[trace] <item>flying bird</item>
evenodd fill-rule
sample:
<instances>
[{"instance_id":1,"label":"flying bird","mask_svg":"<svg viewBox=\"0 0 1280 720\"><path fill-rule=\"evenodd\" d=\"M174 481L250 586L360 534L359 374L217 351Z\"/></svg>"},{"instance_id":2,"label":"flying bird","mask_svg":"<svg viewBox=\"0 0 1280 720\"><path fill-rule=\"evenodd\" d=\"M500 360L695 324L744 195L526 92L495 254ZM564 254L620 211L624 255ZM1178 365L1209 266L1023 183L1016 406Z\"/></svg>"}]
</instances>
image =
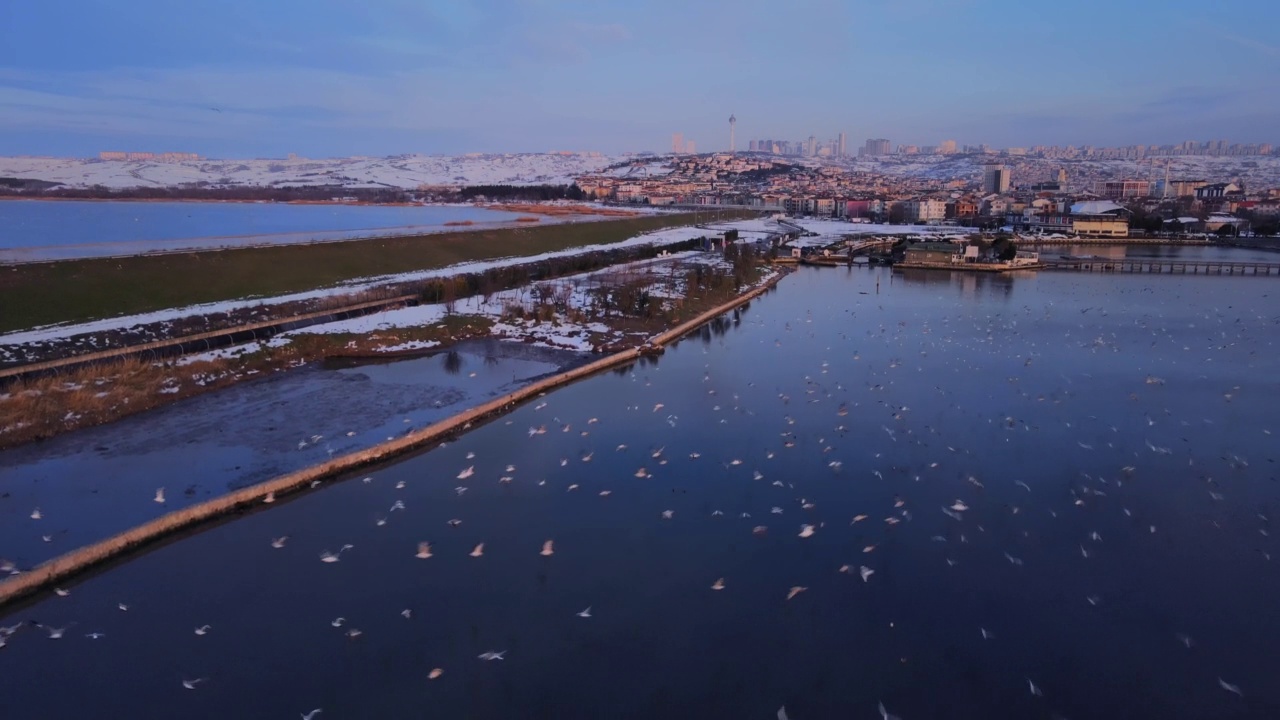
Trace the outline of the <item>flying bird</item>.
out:
<instances>
[{"instance_id":1,"label":"flying bird","mask_svg":"<svg viewBox=\"0 0 1280 720\"><path fill-rule=\"evenodd\" d=\"M1218 683L1221 688L1238 696L1243 698L1243 694L1240 688L1236 685L1227 682L1220 678L1218 678Z\"/></svg>"}]
</instances>

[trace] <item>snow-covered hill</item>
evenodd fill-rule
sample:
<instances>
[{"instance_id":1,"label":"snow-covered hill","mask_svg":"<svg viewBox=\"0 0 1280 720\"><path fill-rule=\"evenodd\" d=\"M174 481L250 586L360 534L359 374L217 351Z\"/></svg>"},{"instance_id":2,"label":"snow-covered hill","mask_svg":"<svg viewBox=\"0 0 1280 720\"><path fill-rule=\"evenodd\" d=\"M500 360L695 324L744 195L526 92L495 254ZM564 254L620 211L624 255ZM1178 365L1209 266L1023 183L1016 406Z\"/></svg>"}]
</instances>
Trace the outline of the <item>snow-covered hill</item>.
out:
<instances>
[{"instance_id":1,"label":"snow-covered hill","mask_svg":"<svg viewBox=\"0 0 1280 720\"><path fill-rule=\"evenodd\" d=\"M971 155L896 155L827 161L821 164L842 165L850 169L892 177L944 181L981 179L984 164L997 163L1011 167L1015 184L1052 180L1060 169L1065 170L1071 183L1082 188L1094 180L1130 179L1161 180L1165 177L1165 162L1169 163L1170 179L1194 179L1212 182L1242 181L1250 188L1267 188L1280 186L1280 156L1182 156L1150 159L1140 162L1129 159L1051 159L1028 156Z\"/></svg>"},{"instance_id":2,"label":"snow-covered hill","mask_svg":"<svg viewBox=\"0 0 1280 720\"><path fill-rule=\"evenodd\" d=\"M39 157L0 157L0 177L53 181L74 187L105 186L111 188L176 186L201 182L216 186L272 186L339 185L347 187L388 187L412 189L420 185L563 184L616 162L618 158L594 154L472 154L461 156L405 155L381 158L360 157L313 160L303 159L202 160L179 162L117 161Z\"/></svg>"}]
</instances>

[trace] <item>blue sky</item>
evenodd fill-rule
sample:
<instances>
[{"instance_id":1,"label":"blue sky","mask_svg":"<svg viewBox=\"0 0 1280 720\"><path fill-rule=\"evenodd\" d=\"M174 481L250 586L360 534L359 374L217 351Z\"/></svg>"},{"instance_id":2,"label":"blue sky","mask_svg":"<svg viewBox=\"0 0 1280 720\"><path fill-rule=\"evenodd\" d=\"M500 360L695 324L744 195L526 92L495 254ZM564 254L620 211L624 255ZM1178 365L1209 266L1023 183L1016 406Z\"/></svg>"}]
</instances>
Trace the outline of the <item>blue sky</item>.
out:
<instances>
[{"instance_id":1,"label":"blue sky","mask_svg":"<svg viewBox=\"0 0 1280 720\"><path fill-rule=\"evenodd\" d=\"M1049 4L1010 0L792 0L573 2L533 0L343 0L23 1L0 2L0 154L91 155L102 149L190 151L213 157L322 156L557 150L665 150L677 130L708 151L727 147L727 116L737 114L739 148L750 138L796 139L847 132L851 146L875 136L897 143L934 144L945 138L1000 147L1042 144L1158 144L1219 138L1239 142L1280 142L1280 0L1089 0Z\"/></svg>"}]
</instances>

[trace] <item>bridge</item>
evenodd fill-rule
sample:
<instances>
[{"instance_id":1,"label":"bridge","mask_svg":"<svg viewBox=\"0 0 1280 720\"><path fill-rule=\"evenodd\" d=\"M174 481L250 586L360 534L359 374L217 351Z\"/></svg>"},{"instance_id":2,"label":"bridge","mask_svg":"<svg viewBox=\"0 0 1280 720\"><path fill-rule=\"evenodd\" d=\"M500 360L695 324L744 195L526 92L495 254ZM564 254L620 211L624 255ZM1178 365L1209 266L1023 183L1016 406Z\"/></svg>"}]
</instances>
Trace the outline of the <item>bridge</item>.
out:
<instances>
[{"instance_id":1,"label":"bridge","mask_svg":"<svg viewBox=\"0 0 1280 720\"><path fill-rule=\"evenodd\" d=\"M1086 272L1134 274L1183 274L1253 276L1271 276L1280 277L1280 263L1270 262L1199 260L1144 258L1064 258L1060 259L1041 259L1044 269Z\"/></svg>"}]
</instances>

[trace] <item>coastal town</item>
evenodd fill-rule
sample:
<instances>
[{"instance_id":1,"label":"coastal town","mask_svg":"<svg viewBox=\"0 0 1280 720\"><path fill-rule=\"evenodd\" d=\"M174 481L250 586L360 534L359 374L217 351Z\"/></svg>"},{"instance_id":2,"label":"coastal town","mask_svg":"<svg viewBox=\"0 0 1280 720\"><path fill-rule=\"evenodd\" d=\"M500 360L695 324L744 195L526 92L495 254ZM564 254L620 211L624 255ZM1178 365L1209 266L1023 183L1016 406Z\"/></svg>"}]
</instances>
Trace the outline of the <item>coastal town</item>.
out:
<instances>
[{"instance_id":1,"label":"coastal town","mask_svg":"<svg viewBox=\"0 0 1280 720\"><path fill-rule=\"evenodd\" d=\"M1209 154L1154 154L1145 149L1046 148L993 150L984 147L942 152L935 148L900 147L895 154L876 154L877 141L870 141L857 157L838 154L843 141L808 146L803 154L789 154L792 146L751 140L753 152L633 157L575 180L586 196L614 203L679 208L732 207L860 222L954 226L1038 236L1123 239L1133 237L1232 237L1276 234L1280 220L1280 159L1269 145L1239 147L1206 143Z\"/></svg>"}]
</instances>

